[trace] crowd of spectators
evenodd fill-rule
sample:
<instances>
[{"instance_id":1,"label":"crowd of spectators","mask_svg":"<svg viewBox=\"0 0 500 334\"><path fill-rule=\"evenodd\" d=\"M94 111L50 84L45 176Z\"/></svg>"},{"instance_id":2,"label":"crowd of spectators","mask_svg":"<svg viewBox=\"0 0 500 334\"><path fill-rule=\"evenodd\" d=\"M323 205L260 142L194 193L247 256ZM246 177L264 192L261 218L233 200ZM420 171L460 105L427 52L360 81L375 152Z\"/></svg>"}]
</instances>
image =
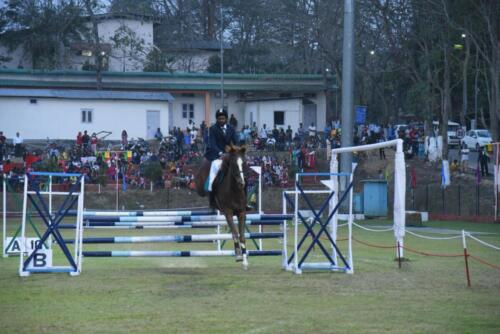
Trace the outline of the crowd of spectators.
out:
<instances>
[{"instance_id":1,"label":"crowd of spectators","mask_svg":"<svg viewBox=\"0 0 500 334\"><path fill-rule=\"evenodd\" d=\"M194 174L203 157L208 130L204 122L197 126L191 120L185 129L174 127L165 137L159 127L156 132L153 141L129 138L127 131L123 129L119 144L113 146L109 143L101 142L96 133L90 134L85 130L76 134L74 142L68 145L62 145L49 141L44 149L25 151L22 138L18 132L14 140L14 147L8 146L6 137L0 131L0 172L13 176L36 170L55 171L85 174L86 183L103 184L119 182L123 187L138 188L148 188L152 179L155 186L176 189L183 187L194 189ZM289 125L286 130L274 128L269 132L265 125L259 130L254 125L254 129L245 125L239 134L241 142L251 145L255 139L272 139L273 151L277 148L285 149L289 152L288 159L279 159L275 152L264 152L247 156L249 166L262 166L263 185L287 187L291 169L314 168L315 149L308 144L308 140L317 135L315 129L306 131L302 129L302 125L294 135ZM229 122L237 127L237 119L232 114ZM255 175L250 173L251 184L255 183Z\"/></svg>"}]
</instances>

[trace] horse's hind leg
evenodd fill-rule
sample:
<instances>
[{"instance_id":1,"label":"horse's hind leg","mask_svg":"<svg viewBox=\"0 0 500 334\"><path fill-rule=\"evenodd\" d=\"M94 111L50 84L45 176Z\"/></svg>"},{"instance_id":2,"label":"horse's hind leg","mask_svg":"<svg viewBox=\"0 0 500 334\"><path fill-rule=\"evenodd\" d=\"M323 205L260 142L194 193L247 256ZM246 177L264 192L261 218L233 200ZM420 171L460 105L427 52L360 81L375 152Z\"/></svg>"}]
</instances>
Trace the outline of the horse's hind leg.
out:
<instances>
[{"instance_id":1,"label":"horse's hind leg","mask_svg":"<svg viewBox=\"0 0 500 334\"><path fill-rule=\"evenodd\" d=\"M239 240L242 253L243 266L245 270L248 268L247 252L246 247L245 233L246 221L246 214L243 210L243 212L238 212L238 220L239 236Z\"/></svg>"},{"instance_id":2,"label":"horse's hind leg","mask_svg":"<svg viewBox=\"0 0 500 334\"><path fill-rule=\"evenodd\" d=\"M225 211L225 215L227 223L231 231L234 244L234 245L236 260L238 262L243 260L242 253L238 236L238 231L233 221L233 210L228 209Z\"/></svg>"}]
</instances>

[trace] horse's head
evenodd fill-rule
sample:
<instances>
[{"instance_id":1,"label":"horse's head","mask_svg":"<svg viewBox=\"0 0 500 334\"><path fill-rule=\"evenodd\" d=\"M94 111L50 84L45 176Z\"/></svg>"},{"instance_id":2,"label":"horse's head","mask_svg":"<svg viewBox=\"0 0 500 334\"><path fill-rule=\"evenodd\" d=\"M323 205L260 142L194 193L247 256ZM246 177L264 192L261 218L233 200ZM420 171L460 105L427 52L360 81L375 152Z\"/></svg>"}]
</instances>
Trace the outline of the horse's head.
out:
<instances>
[{"instance_id":1,"label":"horse's head","mask_svg":"<svg viewBox=\"0 0 500 334\"><path fill-rule=\"evenodd\" d=\"M231 145L225 147L226 154L223 160L223 168L226 170L227 176L236 181L239 187L244 189L245 184L244 173L245 156L246 148L245 146L237 146Z\"/></svg>"}]
</instances>

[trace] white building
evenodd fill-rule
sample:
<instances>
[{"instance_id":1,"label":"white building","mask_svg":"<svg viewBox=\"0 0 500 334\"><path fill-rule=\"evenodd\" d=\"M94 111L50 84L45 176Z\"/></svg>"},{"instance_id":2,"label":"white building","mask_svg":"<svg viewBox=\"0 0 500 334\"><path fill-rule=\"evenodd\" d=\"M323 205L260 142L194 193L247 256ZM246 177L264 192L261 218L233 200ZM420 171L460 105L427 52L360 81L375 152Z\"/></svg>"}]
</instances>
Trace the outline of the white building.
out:
<instances>
[{"instance_id":1,"label":"white building","mask_svg":"<svg viewBox=\"0 0 500 334\"><path fill-rule=\"evenodd\" d=\"M213 123L215 111L221 107L220 90L220 78L218 74L199 73L103 72L102 91L96 90L96 73L85 71L54 71L0 70L0 89L4 89L4 94L0 94L0 130L11 137L19 130L25 138L40 139L50 138L73 139L76 132L86 129L91 132L112 131L111 139L119 139L122 130L126 129L131 137L142 137L151 138L152 134L146 129L149 123L150 130L160 127L164 133L173 127L185 128L191 119L198 125L203 121ZM326 90L332 83L320 75L265 75L225 74L224 90L225 104L229 114L234 114L238 121L238 128L255 122L259 128L265 123L270 130L274 125L281 127L291 126L295 131L302 122L306 128L313 121L321 132L326 123ZM92 110L92 125L83 120L82 110ZM17 95L13 96L12 89L17 89ZM154 115L157 110L160 117Z\"/></svg>"},{"instance_id":2,"label":"white building","mask_svg":"<svg viewBox=\"0 0 500 334\"><path fill-rule=\"evenodd\" d=\"M153 138L157 128L169 128L169 106L173 99L169 93L151 92L129 92L94 90L40 89L0 88L0 126L5 135L9 138L14 137L16 132L20 132L25 139L75 139L78 132L87 130L89 134L98 133L104 130L112 133L109 139L120 139L121 131L126 129L129 137L142 137Z\"/></svg>"}]
</instances>

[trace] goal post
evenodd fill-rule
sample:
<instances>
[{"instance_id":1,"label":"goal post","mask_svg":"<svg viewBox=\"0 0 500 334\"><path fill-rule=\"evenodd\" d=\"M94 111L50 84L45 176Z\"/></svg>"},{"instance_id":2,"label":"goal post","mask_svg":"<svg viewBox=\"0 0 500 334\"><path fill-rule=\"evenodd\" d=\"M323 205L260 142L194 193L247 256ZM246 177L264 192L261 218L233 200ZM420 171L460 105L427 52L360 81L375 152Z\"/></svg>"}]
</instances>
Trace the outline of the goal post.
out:
<instances>
[{"instance_id":1,"label":"goal post","mask_svg":"<svg viewBox=\"0 0 500 334\"><path fill-rule=\"evenodd\" d=\"M338 157L340 153L352 152L369 151L385 148L396 147L394 171L394 187L393 222L393 230L397 246L396 253L396 258L403 257L403 244L405 232L405 226L406 210L405 206L406 190L406 169L403 148L403 139L395 139L395 140L365 145L338 148L332 150L332 156L330 164L330 173L338 173L339 166ZM339 177L332 176L333 189L335 193L330 204L330 211L338 204L339 182ZM333 240L336 241L338 222L338 215L334 214L333 223L331 234Z\"/></svg>"}]
</instances>

